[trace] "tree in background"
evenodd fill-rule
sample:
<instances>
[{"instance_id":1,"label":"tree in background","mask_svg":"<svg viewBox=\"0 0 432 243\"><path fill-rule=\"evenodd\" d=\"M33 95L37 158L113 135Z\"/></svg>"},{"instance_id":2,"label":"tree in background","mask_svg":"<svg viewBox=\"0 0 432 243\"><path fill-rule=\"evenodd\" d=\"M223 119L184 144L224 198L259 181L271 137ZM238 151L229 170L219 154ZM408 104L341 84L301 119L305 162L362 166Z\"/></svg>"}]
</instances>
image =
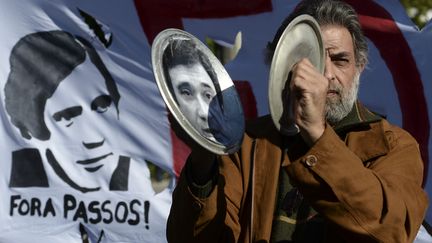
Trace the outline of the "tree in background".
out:
<instances>
[{"instance_id":1,"label":"tree in background","mask_svg":"<svg viewBox=\"0 0 432 243\"><path fill-rule=\"evenodd\" d=\"M401 0L401 2L405 8L408 14L408 15L413 21L420 29L424 27L427 22L432 18L432 0Z\"/></svg>"}]
</instances>

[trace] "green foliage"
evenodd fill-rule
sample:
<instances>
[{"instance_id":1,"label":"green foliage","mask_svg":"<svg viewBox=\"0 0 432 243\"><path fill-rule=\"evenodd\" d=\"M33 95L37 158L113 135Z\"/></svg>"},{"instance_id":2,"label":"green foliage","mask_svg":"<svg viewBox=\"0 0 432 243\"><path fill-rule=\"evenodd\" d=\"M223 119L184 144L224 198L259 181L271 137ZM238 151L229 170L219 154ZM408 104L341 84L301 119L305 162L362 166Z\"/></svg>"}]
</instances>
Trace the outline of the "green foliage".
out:
<instances>
[{"instance_id":1,"label":"green foliage","mask_svg":"<svg viewBox=\"0 0 432 243\"><path fill-rule=\"evenodd\" d=\"M432 0L401 0L401 2L407 11L407 12L409 16L418 27L421 28L426 24L432 14Z\"/></svg>"}]
</instances>

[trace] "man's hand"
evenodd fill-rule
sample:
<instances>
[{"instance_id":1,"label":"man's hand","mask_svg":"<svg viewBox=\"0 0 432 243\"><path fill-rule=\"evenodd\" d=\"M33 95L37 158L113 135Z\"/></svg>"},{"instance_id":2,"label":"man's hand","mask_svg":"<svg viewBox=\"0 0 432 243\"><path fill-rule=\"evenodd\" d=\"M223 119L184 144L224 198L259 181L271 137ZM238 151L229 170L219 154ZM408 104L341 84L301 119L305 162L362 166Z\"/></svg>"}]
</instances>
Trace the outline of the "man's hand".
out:
<instances>
[{"instance_id":1,"label":"man's hand","mask_svg":"<svg viewBox=\"0 0 432 243\"><path fill-rule=\"evenodd\" d=\"M318 72L308 59L304 58L295 65L292 70L292 78L290 82L291 98L294 116L294 120L300 129L300 134L306 143L311 146L321 137L325 129L325 106L328 87L328 79Z\"/></svg>"},{"instance_id":2,"label":"man's hand","mask_svg":"<svg viewBox=\"0 0 432 243\"><path fill-rule=\"evenodd\" d=\"M199 185L203 185L212 179L215 171L214 170L217 162L216 155L209 151L201 147L200 148L192 149L190 156L190 160L191 166L190 168L191 176L195 183Z\"/></svg>"},{"instance_id":3,"label":"man's hand","mask_svg":"<svg viewBox=\"0 0 432 243\"><path fill-rule=\"evenodd\" d=\"M190 160L190 168L191 176L195 183L202 185L206 183L212 179L216 161L216 155L206 149L200 145L186 133L176 120L171 114L168 117L171 124L171 127L178 138L179 138L191 149Z\"/></svg>"}]
</instances>

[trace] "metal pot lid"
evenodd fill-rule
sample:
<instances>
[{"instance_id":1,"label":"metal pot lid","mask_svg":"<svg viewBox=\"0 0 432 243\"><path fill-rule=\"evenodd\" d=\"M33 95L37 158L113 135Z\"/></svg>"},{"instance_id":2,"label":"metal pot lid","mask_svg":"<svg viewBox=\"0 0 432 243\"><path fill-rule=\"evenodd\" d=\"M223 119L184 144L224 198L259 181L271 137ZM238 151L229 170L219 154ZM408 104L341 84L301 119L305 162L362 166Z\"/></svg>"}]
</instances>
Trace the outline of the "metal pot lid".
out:
<instances>
[{"instance_id":1,"label":"metal pot lid","mask_svg":"<svg viewBox=\"0 0 432 243\"><path fill-rule=\"evenodd\" d=\"M157 85L167 107L182 129L197 143L211 152L218 154L228 154L236 152L239 148L243 138L244 130L244 117L241 103L233 82L223 66L208 48L194 36L182 30L170 28L160 32L154 40L152 47L152 64Z\"/></svg>"},{"instance_id":2,"label":"metal pot lid","mask_svg":"<svg viewBox=\"0 0 432 243\"><path fill-rule=\"evenodd\" d=\"M324 64L325 52L322 37L319 26L315 19L309 15L305 14L297 17L291 21L282 34L277 44L271 64L269 79L269 106L272 119L277 129L282 133L286 135L293 135L298 133L299 129L295 124L293 118L291 105L289 103L290 95L288 82L290 73L293 66L300 60L307 57L315 67L322 73L324 73Z\"/></svg>"}]
</instances>

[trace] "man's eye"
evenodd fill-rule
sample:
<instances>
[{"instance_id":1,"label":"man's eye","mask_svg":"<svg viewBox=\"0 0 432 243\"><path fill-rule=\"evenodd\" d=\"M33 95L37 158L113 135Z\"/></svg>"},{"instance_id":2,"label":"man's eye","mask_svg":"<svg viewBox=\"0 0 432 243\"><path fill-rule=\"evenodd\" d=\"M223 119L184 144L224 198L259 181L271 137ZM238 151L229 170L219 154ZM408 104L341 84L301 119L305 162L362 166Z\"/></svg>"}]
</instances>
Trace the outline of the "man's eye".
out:
<instances>
[{"instance_id":1,"label":"man's eye","mask_svg":"<svg viewBox=\"0 0 432 243\"><path fill-rule=\"evenodd\" d=\"M341 67L346 66L349 62L349 60L347 59L334 59L333 62L334 64Z\"/></svg>"},{"instance_id":2,"label":"man's eye","mask_svg":"<svg viewBox=\"0 0 432 243\"><path fill-rule=\"evenodd\" d=\"M96 99L95 98L91 104L91 109L99 113L103 113L107 111L112 102L112 100L110 96L106 95L100 95L102 96L98 96Z\"/></svg>"},{"instance_id":3,"label":"man's eye","mask_svg":"<svg viewBox=\"0 0 432 243\"><path fill-rule=\"evenodd\" d=\"M74 122L74 119L69 117L62 117L58 119L55 119L58 125L68 127L72 126Z\"/></svg>"},{"instance_id":4,"label":"man's eye","mask_svg":"<svg viewBox=\"0 0 432 243\"><path fill-rule=\"evenodd\" d=\"M202 95L205 99L210 100L216 95L215 91L211 88L206 88L202 90Z\"/></svg>"},{"instance_id":5,"label":"man's eye","mask_svg":"<svg viewBox=\"0 0 432 243\"><path fill-rule=\"evenodd\" d=\"M74 118L82 114L82 107L80 106L75 106L60 111L53 114L53 119L57 122L61 124L63 124L67 127L71 126L73 123L73 118Z\"/></svg>"},{"instance_id":6,"label":"man's eye","mask_svg":"<svg viewBox=\"0 0 432 243\"><path fill-rule=\"evenodd\" d=\"M208 92L205 92L204 95L209 101L213 96L212 93Z\"/></svg>"},{"instance_id":7,"label":"man's eye","mask_svg":"<svg viewBox=\"0 0 432 243\"><path fill-rule=\"evenodd\" d=\"M106 107L98 107L94 110L99 113L103 113L107 111L109 109Z\"/></svg>"},{"instance_id":8,"label":"man's eye","mask_svg":"<svg viewBox=\"0 0 432 243\"><path fill-rule=\"evenodd\" d=\"M188 89L184 89L186 88L180 90L180 94L184 96L191 96L192 94L192 92Z\"/></svg>"}]
</instances>

